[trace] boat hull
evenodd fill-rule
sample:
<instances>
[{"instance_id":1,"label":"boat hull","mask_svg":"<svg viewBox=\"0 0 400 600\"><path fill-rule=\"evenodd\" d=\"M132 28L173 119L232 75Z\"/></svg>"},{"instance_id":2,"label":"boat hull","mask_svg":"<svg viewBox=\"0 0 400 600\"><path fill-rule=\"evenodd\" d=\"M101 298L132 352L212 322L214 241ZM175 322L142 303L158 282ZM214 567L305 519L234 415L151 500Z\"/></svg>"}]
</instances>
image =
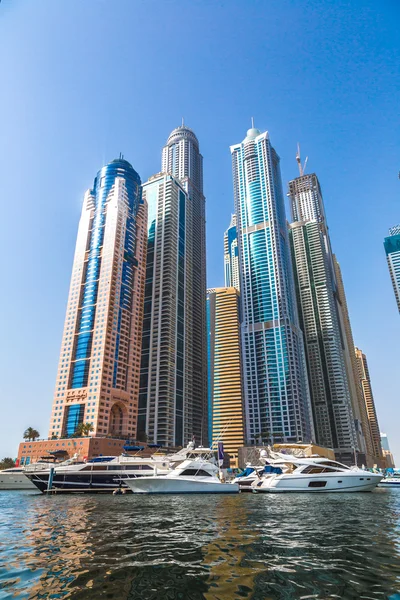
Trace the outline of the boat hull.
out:
<instances>
[{"instance_id":1,"label":"boat hull","mask_svg":"<svg viewBox=\"0 0 400 600\"><path fill-rule=\"evenodd\" d=\"M385 482L384 478L378 485L378 487L387 488L387 487L400 488L400 479L398 480L386 480Z\"/></svg>"},{"instance_id":2,"label":"boat hull","mask_svg":"<svg viewBox=\"0 0 400 600\"><path fill-rule=\"evenodd\" d=\"M254 484L253 488L253 492L258 493L279 493L292 492L315 493L339 493L370 492L377 486L382 477L378 475L368 473L368 475L360 473L348 475L340 473L335 473L335 475L323 476L312 478L306 475L304 476L299 475L295 477L284 475L273 476L262 480Z\"/></svg>"},{"instance_id":3,"label":"boat hull","mask_svg":"<svg viewBox=\"0 0 400 600\"><path fill-rule=\"evenodd\" d=\"M0 474L0 491L11 490L29 490L36 489L35 485L23 474Z\"/></svg>"},{"instance_id":4,"label":"boat hull","mask_svg":"<svg viewBox=\"0 0 400 600\"><path fill-rule=\"evenodd\" d=\"M77 472L78 473L59 474L55 473L53 478L52 487L53 490L68 492L111 492L121 487L127 489L123 479L114 473L94 474L89 472L84 474ZM33 485L42 492L47 492L49 473L45 473L33 473L29 476Z\"/></svg>"},{"instance_id":5,"label":"boat hull","mask_svg":"<svg viewBox=\"0 0 400 600\"><path fill-rule=\"evenodd\" d=\"M133 493L150 494L188 494L193 493L197 494L204 493L239 493L239 488L238 484L225 483L215 482L197 481L193 479L185 478L149 477L126 480L127 485L131 489Z\"/></svg>"}]
</instances>

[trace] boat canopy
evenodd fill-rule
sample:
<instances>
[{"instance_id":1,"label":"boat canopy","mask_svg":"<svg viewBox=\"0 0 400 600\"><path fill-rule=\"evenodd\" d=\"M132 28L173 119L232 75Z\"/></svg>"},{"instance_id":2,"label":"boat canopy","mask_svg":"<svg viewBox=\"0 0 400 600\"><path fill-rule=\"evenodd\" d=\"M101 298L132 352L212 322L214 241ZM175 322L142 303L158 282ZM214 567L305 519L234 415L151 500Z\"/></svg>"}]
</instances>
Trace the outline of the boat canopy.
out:
<instances>
[{"instance_id":1,"label":"boat canopy","mask_svg":"<svg viewBox=\"0 0 400 600\"><path fill-rule=\"evenodd\" d=\"M87 461L87 463L96 463L107 462L111 461L115 459L115 456L98 456L100 457L95 457Z\"/></svg>"},{"instance_id":2,"label":"boat canopy","mask_svg":"<svg viewBox=\"0 0 400 600\"><path fill-rule=\"evenodd\" d=\"M283 470L279 467L275 467L271 465L266 465L263 470L263 473L270 474L282 474Z\"/></svg>"},{"instance_id":3,"label":"boat canopy","mask_svg":"<svg viewBox=\"0 0 400 600\"><path fill-rule=\"evenodd\" d=\"M254 472L254 468L252 467L246 467L244 471L236 476L239 477L245 477L249 475Z\"/></svg>"},{"instance_id":4,"label":"boat canopy","mask_svg":"<svg viewBox=\"0 0 400 600\"><path fill-rule=\"evenodd\" d=\"M145 449L145 447L143 446L125 446L124 445L123 450L128 451L141 451Z\"/></svg>"}]
</instances>

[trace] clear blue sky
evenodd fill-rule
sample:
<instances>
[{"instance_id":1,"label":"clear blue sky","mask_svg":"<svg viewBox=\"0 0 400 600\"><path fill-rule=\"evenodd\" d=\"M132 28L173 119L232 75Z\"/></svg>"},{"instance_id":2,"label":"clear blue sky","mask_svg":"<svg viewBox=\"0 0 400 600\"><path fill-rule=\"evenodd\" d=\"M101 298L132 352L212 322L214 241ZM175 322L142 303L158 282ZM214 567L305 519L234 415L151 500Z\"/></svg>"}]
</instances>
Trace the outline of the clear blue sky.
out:
<instances>
[{"instance_id":1,"label":"clear blue sky","mask_svg":"<svg viewBox=\"0 0 400 600\"><path fill-rule=\"evenodd\" d=\"M303 155L309 155L308 171L316 171L322 186L333 247L341 263L356 343L367 353L380 425L400 461L399 343L400 324L382 243L388 227L400 222L399 139L400 2L396 0L190 0L3 0L0 4L0 58L1 62L0 125L1 274L0 421L0 456L15 455L23 431L28 425L47 433L76 235L83 195L101 166L122 152L144 180L160 170L161 149L172 129L179 125L182 115L198 136L204 160L205 193L207 198L208 285L223 285L223 232L229 223L233 202L229 146L242 140L253 116L257 127L268 132L281 158L283 184L297 175L295 155L297 141L301 142Z\"/></svg>"}]
</instances>

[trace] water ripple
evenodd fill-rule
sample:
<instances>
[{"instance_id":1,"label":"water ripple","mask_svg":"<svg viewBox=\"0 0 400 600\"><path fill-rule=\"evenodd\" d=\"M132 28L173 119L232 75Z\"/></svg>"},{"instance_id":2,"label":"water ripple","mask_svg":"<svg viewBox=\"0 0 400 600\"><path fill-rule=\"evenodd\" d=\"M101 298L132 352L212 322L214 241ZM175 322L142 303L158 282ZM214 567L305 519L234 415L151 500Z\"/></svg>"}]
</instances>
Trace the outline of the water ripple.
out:
<instances>
[{"instance_id":1,"label":"water ripple","mask_svg":"<svg viewBox=\"0 0 400 600\"><path fill-rule=\"evenodd\" d=\"M15 598L37 600L58 598L136 600L229 600L234 599L271 600L327 598L400 600L400 490L376 490L373 494L341 495L243 495L229 497L209 496L63 496L47 497L28 492L0 492L0 600Z\"/></svg>"}]
</instances>

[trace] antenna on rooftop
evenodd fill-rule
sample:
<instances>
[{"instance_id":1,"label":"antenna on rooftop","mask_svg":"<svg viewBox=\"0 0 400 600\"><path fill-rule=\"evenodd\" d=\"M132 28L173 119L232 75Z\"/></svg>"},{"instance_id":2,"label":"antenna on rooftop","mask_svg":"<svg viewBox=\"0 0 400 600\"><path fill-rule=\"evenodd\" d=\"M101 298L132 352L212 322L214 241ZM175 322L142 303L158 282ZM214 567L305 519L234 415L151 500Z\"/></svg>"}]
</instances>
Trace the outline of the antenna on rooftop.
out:
<instances>
[{"instance_id":1,"label":"antenna on rooftop","mask_svg":"<svg viewBox=\"0 0 400 600\"><path fill-rule=\"evenodd\" d=\"M184 117L182 117L182 127L184 127Z\"/></svg>"},{"instance_id":2,"label":"antenna on rooftop","mask_svg":"<svg viewBox=\"0 0 400 600\"><path fill-rule=\"evenodd\" d=\"M306 158L303 165L301 163L300 146L298 142L297 146L296 161L297 161L299 170L300 176L303 176L304 174L308 159L308 155Z\"/></svg>"},{"instance_id":3,"label":"antenna on rooftop","mask_svg":"<svg viewBox=\"0 0 400 600\"><path fill-rule=\"evenodd\" d=\"M251 125L254 130L254 117L251 117Z\"/></svg>"}]
</instances>

